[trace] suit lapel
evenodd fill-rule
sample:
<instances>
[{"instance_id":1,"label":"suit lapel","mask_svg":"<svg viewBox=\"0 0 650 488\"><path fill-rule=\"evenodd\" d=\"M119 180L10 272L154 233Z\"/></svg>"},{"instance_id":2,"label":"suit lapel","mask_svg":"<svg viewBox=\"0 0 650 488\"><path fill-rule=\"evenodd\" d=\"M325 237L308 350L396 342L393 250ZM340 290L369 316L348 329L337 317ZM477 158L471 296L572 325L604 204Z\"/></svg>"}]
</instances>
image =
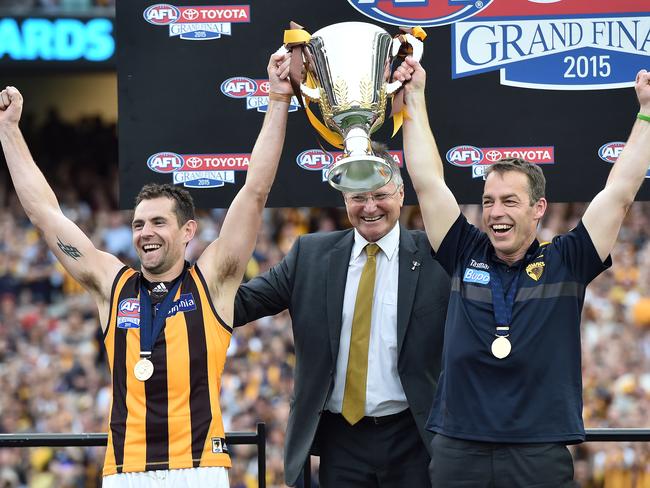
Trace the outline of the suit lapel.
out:
<instances>
[{"instance_id":1,"label":"suit lapel","mask_svg":"<svg viewBox=\"0 0 650 488\"><path fill-rule=\"evenodd\" d=\"M409 322L410 317L421 266L422 258L421 254L416 245L410 232L403 227L400 228L399 259L398 294L397 303L397 344L398 358L402 347Z\"/></svg>"},{"instance_id":2,"label":"suit lapel","mask_svg":"<svg viewBox=\"0 0 650 488\"><path fill-rule=\"evenodd\" d=\"M349 261L353 242L354 231L350 231L335 245L329 254L326 262L327 272L326 298L331 352L332 352L333 364L336 364L339 348L340 336L342 325L342 312Z\"/></svg>"}]
</instances>

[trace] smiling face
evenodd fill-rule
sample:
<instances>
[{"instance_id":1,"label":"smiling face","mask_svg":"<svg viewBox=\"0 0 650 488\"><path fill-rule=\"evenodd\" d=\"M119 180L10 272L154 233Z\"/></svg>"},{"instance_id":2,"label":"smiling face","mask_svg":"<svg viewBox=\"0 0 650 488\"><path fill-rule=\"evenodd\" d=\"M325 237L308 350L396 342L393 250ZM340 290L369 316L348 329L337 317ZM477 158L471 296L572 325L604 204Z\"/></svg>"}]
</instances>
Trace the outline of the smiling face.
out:
<instances>
[{"instance_id":1,"label":"smiling face","mask_svg":"<svg viewBox=\"0 0 650 488\"><path fill-rule=\"evenodd\" d=\"M359 193L348 193L344 194L345 205L350 222L365 239L370 242L376 242L392 230L398 220L404 197L403 185L397 186L393 180L373 192ZM370 197L373 195L379 198ZM360 201L365 199L365 203Z\"/></svg>"},{"instance_id":2,"label":"smiling face","mask_svg":"<svg viewBox=\"0 0 650 488\"><path fill-rule=\"evenodd\" d=\"M143 200L136 206L132 223L133 237L133 243L141 262L142 271L146 278L155 281L164 281L175 278L182 268L187 243L193 238L196 228L196 222L190 219L180 227L177 219L174 200L164 197Z\"/></svg>"},{"instance_id":3,"label":"smiling face","mask_svg":"<svg viewBox=\"0 0 650 488\"><path fill-rule=\"evenodd\" d=\"M507 171L505 172L493 172L488 175L484 185L482 222L485 230L496 252L497 257L510 264L522 259L535 238L537 224L544 214L547 205L546 198L541 198L531 206L529 184L526 174L519 171Z\"/></svg>"}]
</instances>

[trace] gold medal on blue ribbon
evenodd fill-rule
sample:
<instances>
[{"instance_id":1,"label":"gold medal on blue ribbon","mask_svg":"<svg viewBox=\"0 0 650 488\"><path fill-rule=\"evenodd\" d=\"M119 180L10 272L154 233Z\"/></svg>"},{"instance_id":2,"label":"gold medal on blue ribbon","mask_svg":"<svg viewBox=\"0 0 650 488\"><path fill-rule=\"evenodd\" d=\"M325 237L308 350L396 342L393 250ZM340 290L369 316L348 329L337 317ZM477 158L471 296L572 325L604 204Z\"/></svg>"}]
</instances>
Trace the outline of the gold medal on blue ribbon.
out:
<instances>
[{"instance_id":1,"label":"gold medal on blue ribbon","mask_svg":"<svg viewBox=\"0 0 650 488\"><path fill-rule=\"evenodd\" d=\"M134 367L134 374L137 380L144 382L148 380L153 375L154 369L153 363L147 358L141 358Z\"/></svg>"},{"instance_id":2,"label":"gold medal on blue ribbon","mask_svg":"<svg viewBox=\"0 0 650 488\"><path fill-rule=\"evenodd\" d=\"M503 336L497 336L492 343L491 348L492 353L495 357L499 359L503 359L509 355L511 351L511 344L507 337Z\"/></svg>"}]
</instances>

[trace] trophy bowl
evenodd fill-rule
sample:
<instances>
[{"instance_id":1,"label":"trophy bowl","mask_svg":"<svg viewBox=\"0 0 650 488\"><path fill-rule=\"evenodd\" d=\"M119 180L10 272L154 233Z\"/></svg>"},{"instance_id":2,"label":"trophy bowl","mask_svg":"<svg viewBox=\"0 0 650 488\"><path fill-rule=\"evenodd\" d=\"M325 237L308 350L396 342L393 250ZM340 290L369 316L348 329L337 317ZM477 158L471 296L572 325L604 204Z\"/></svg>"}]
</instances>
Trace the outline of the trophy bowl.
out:
<instances>
[{"instance_id":1,"label":"trophy bowl","mask_svg":"<svg viewBox=\"0 0 650 488\"><path fill-rule=\"evenodd\" d=\"M334 188L344 192L369 192L381 187L390 181L392 174L391 166L382 158L375 156L371 148L370 134L380 128L384 121L388 97L401 87L401 81L390 83L392 61L405 42L411 45L415 59L421 58L422 42L409 34L394 38L379 26L361 22L344 22L325 27L312 34L304 52L307 79L312 81L312 86L301 83L302 95L317 102L323 119L327 127L341 135L343 139L344 156L327 170L327 179Z\"/></svg>"}]
</instances>

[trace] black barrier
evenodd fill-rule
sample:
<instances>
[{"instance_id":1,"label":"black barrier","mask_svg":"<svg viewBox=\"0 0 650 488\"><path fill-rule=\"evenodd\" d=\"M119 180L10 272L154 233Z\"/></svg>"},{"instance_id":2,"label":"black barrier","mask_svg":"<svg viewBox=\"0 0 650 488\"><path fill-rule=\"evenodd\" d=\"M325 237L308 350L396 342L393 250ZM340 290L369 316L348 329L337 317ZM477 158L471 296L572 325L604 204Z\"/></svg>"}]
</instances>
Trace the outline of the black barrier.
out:
<instances>
[{"instance_id":1,"label":"black barrier","mask_svg":"<svg viewBox=\"0 0 650 488\"><path fill-rule=\"evenodd\" d=\"M104 446L107 442L107 434L99 433L75 434L0 434L0 448L7 447L34 447L47 446L54 447L77 446ZM650 429L642 428L598 428L596 429L586 429L586 442L650 442ZM226 443L233 445L256 444L258 448L258 482L260 488L266 488L265 477L261 475L266 472L265 453L265 445L266 435L264 423L258 423L256 433L236 432L226 433ZM303 488L311 488L311 461L308 456L303 469Z\"/></svg>"},{"instance_id":2,"label":"black barrier","mask_svg":"<svg viewBox=\"0 0 650 488\"><path fill-rule=\"evenodd\" d=\"M79 446L83 447L98 446L107 446L108 434L101 433L66 434L55 433L26 433L24 434L0 434L0 448L49 447L58 447ZM258 450L258 487L266 488L266 479L265 475L266 469L266 431L264 423L257 423L256 432L226 432L226 443L230 445L256 445Z\"/></svg>"}]
</instances>

